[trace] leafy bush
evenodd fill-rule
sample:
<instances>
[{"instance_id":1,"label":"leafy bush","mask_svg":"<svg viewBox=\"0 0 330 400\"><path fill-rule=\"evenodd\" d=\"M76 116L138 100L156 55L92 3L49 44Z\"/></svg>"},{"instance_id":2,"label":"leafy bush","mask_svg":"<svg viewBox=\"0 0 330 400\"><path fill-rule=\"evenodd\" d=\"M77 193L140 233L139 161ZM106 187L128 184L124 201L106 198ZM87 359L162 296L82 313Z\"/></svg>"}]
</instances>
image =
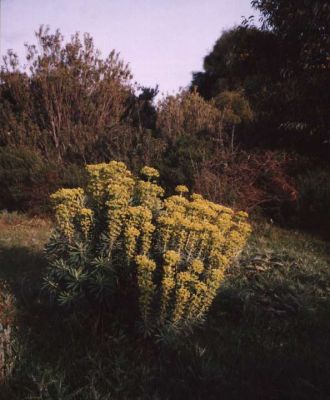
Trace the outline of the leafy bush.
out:
<instances>
[{"instance_id":1,"label":"leafy bush","mask_svg":"<svg viewBox=\"0 0 330 400\"><path fill-rule=\"evenodd\" d=\"M218 131L221 118L221 114L213 103L205 101L195 90L191 92L186 90L182 90L175 96L172 95L165 97L159 101L158 105L157 124L158 129L162 132L162 136L169 141L172 141L183 135L188 135L193 136L202 132L207 132L211 135Z\"/></svg>"},{"instance_id":2,"label":"leafy bush","mask_svg":"<svg viewBox=\"0 0 330 400\"><path fill-rule=\"evenodd\" d=\"M77 164L58 165L48 162L37 152L26 147L12 148L6 146L0 148L0 209L27 211L33 214L40 214L48 212L50 207L49 200L49 195L60 187L72 187L83 184L85 180L85 170Z\"/></svg>"},{"instance_id":3,"label":"leafy bush","mask_svg":"<svg viewBox=\"0 0 330 400\"><path fill-rule=\"evenodd\" d=\"M209 160L213 155L213 143L202 137L198 137L190 135L182 135L175 140L172 144L168 146L161 159L157 165L161 174L161 182L172 194L178 182L193 188L195 181L195 176L200 166L204 164L205 160ZM201 189L199 192L205 194Z\"/></svg>"},{"instance_id":4,"label":"leafy bush","mask_svg":"<svg viewBox=\"0 0 330 400\"><path fill-rule=\"evenodd\" d=\"M47 176L51 171L45 164L43 160L38 153L26 148L20 148L14 149L6 147L0 147L0 179L1 183L0 192L0 208L5 208L10 210L15 209L23 210L29 208L34 201L31 199L38 197L37 191L37 187L42 186L42 181L46 182L50 180L50 176ZM40 197L38 206L42 206L43 201ZM45 196L45 188L43 188L43 197Z\"/></svg>"},{"instance_id":5,"label":"leafy bush","mask_svg":"<svg viewBox=\"0 0 330 400\"><path fill-rule=\"evenodd\" d=\"M190 199L183 196L189 190L184 186L178 186L176 190L178 194L162 200L164 190L154 182L159 175L157 170L145 166L141 171L142 179L135 178L123 163L114 161L108 164L88 165L87 169L89 176L86 191L81 188L60 190L51 196L55 206L56 230L47 247L50 265L45 285L61 304L66 305L88 302L99 309L109 310L116 301L125 304L125 298L138 297L139 311L145 330L150 331L157 327L179 330L184 327L192 326L201 321L210 306L224 275L225 268L233 257L243 248L251 227L246 221L247 214L230 209L203 199L201 195L193 194Z\"/></svg>"},{"instance_id":6,"label":"leafy bush","mask_svg":"<svg viewBox=\"0 0 330 400\"><path fill-rule=\"evenodd\" d=\"M277 220L281 220L285 218L284 212L285 208L294 204L297 197L297 191L293 180L288 171L293 162L290 154L280 152L272 151L249 153L244 151L240 151L235 154L222 153L223 157L222 159L204 162L196 172L194 189L201 192L213 201L223 203L232 207L239 208L250 212L258 210L262 210L265 214Z\"/></svg>"}]
</instances>

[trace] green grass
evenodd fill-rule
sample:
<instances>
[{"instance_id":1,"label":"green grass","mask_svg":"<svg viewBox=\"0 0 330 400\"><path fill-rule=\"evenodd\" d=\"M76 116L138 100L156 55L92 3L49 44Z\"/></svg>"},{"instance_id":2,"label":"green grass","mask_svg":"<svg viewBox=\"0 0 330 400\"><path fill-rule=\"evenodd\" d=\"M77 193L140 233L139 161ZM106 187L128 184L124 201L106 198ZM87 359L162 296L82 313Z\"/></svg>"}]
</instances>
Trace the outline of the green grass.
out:
<instances>
[{"instance_id":1,"label":"green grass","mask_svg":"<svg viewBox=\"0 0 330 400\"><path fill-rule=\"evenodd\" d=\"M31 278L31 276L40 276L40 269L44 264L42 253L44 245L48 239L51 230L51 226L50 222L39 218L30 218L24 215L13 213L2 212L0 215L0 258L1 262L0 273L0 278L9 280L17 283L23 278Z\"/></svg>"},{"instance_id":2,"label":"green grass","mask_svg":"<svg viewBox=\"0 0 330 400\"><path fill-rule=\"evenodd\" d=\"M201 399L330 399L330 270L329 247L324 241L302 233L284 230L266 223L256 223L251 241L238 261L230 268L205 325L180 341L169 344L163 336L154 341L142 339L131 326L110 321L104 328L102 337L95 329L88 316L76 317L50 304L40 289L42 278L46 265L42 250L51 230L50 222L13 214L2 214L0 218L0 279L6 279L17 300L17 338L15 342L16 367L10 380L0 388L0 399Z\"/></svg>"}]
</instances>

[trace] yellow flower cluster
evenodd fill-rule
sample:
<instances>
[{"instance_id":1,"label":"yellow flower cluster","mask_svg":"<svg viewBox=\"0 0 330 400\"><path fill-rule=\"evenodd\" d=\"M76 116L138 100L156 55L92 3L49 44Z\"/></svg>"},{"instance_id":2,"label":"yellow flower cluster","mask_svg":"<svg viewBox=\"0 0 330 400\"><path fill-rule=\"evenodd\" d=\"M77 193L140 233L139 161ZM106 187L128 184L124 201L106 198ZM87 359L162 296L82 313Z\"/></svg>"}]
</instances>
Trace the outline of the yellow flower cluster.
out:
<instances>
[{"instance_id":1,"label":"yellow flower cluster","mask_svg":"<svg viewBox=\"0 0 330 400\"><path fill-rule=\"evenodd\" d=\"M75 221L77 217L85 207L84 206L84 191L80 188L75 189L61 189L51 195L51 200L54 205L56 222L59 230L64 236L70 239L73 237L75 230ZM86 223L83 229L87 229Z\"/></svg>"},{"instance_id":2,"label":"yellow flower cluster","mask_svg":"<svg viewBox=\"0 0 330 400\"><path fill-rule=\"evenodd\" d=\"M106 210L108 227L108 234L110 247L111 249L121 233L122 229L127 214L127 210L133 194L135 183L133 176L124 163L113 161L107 164L105 163L94 165L88 165L87 170L89 177L87 192L96 206L101 211Z\"/></svg>"},{"instance_id":3,"label":"yellow flower cluster","mask_svg":"<svg viewBox=\"0 0 330 400\"><path fill-rule=\"evenodd\" d=\"M134 185L134 180L130 171L129 171L124 163L115 161L111 161L110 163L104 163L93 165L87 165L86 169L88 174L88 179L87 194L96 202L99 207L103 207L107 201L112 200L113 196L119 195L121 190L129 191L133 189Z\"/></svg>"},{"instance_id":4,"label":"yellow flower cluster","mask_svg":"<svg viewBox=\"0 0 330 400\"><path fill-rule=\"evenodd\" d=\"M182 325L200 319L210 306L224 275L225 269L231 260L243 247L250 232L250 225L246 222L247 214L242 212L236 213L231 209L208 201L199 195L191 195L191 201L181 196L171 196L164 201L164 206L157 220L158 247L164 255L173 252L179 255L180 261L174 274L172 272L171 278L167 280L168 270L165 262L163 267L165 280L161 284L167 288L161 292L163 296L161 312L162 319L166 318L176 325ZM169 293L172 289L172 281L176 282L174 300L172 297L172 311L169 305ZM165 313L163 304L168 304Z\"/></svg>"},{"instance_id":5,"label":"yellow flower cluster","mask_svg":"<svg viewBox=\"0 0 330 400\"><path fill-rule=\"evenodd\" d=\"M251 229L245 212L235 212L231 209L208 201L198 194L192 194L189 198L182 195L189 190L181 184L176 189L177 195L171 196L163 200L164 190L151 180L159 176L158 171L150 167L144 167L140 172L147 180L135 179L124 163L112 161L108 164L88 165L87 169L89 177L86 195L82 189L61 189L52 196L55 206L57 226L61 233L70 240L76 234L97 244L100 235L107 234L107 254L111 255L113 251L122 252L123 257L131 266L136 268L140 310L145 323L149 322L151 306L156 308L152 314L157 316L153 321L160 325L167 324L179 327L195 323L201 319L210 306L223 279L225 270L229 263L242 249L249 235ZM120 262L116 268L122 268Z\"/></svg>"},{"instance_id":6,"label":"yellow flower cluster","mask_svg":"<svg viewBox=\"0 0 330 400\"><path fill-rule=\"evenodd\" d=\"M156 184L149 181L145 181L139 180L136 185L136 190L137 198L140 204L150 209L151 210L155 211L160 209L162 204L161 198L164 194L164 190Z\"/></svg>"},{"instance_id":7,"label":"yellow flower cluster","mask_svg":"<svg viewBox=\"0 0 330 400\"><path fill-rule=\"evenodd\" d=\"M176 185L175 192L180 194L181 195L185 193L188 193L189 191L189 189L184 185L178 185L177 187Z\"/></svg>"},{"instance_id":8,"label":"yellow flower cluster","mask_svg":"<svg viewBox=\"0 0 330 400\"><path fill-rule=\"evenodd\" d=\"M124 234L124 238L126 253L126 257L128 261L131 261L137 253L139 251L140 254L147 255L150 249L152 241L152 235L156 227L152 223L152 213L150 209L146 207L142 206L130 206L127 210L125 223ZM138 246L137 238L141 239L140 240L140 246Z\"/></svg>"},{"instance_id":9,"label":"yellow flower cluster","mask_svg":"<svg viewBox=\"0 0 330 400\"><path fill-rule=\"evenodd\" d=\"M142 168L140 172L141 175L144 176L148 179L150 179L154 178L154 179L159 177L159 171L151 167L147 166L146 166Z\"/></svg>"}]
</instances>

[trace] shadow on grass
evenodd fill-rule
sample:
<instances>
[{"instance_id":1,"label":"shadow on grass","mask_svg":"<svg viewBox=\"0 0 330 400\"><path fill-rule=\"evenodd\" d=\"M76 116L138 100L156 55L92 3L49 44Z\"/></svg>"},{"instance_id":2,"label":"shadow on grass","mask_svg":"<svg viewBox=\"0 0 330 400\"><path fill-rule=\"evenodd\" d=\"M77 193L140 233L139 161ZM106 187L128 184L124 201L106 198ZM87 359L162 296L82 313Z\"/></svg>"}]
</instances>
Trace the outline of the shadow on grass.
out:
<instances>
[{"instance_id":1,"label":"shadow on grass","mask_svg":"<svg viewBox=\"0 0 330 400\"><path fill-rule=\"evenodd\" d=\"M40 283L43 272L46 266L46 261L41 251L32 251L25 247L0 247L0 278L5 280L10 284L13 289L15 294L19 295L19 289L23 284L27 280L31 281L32 284L36 286Z\"/></svg>"},{"instance_id":2,"label":"shadow on grass","mask_svg":"<svg viewBox=\"0 0 330 400\"><path fill-rule=\"evenodd\" d=\"M59 361L70 346L70 341L74 340L71 327L59 310L51 305L48 298L42 291L42 282L47 263L42 251L34 251L24 247L12 246L14 247L0 247L0 280L5 280L9 289L14 295L16 311L14 352L16 356L16 367L11 382L0 389L0 400L31 398L27 395L36 395L35 399L44 398L36 396L39 390L36 380L40 380L40 388L44 379L42 370L48 365L58 367ZM50 376L49 381L53 380L55 376Z\"/></svg>"},{"instance_id":3,"label":"shadow on grass","mask_svg":"<svg viewBox=\"0 0 330 400\"><path fill-rule=\"evenodd\" d=\"M30 250L25 247L19 247L15 246L10 248L4 247L0 247L0 279L6 281L9 288L14 295L16 300L17 316L18 332L24 334L30 332L33 327L38 325L43 312L45 313L45 322L48 323L52 316L49 312L49 305L43 302L41 289L43 276L47 265L47 263L43 255L42 251L34 251Z\"/></svg>"},{"instance_id":4,"label":"shadow on grass","mask_svg":"<svg viewBox=\"0 0 330 400\"><path fill-rule=\"evenodd\" d=\"M42 252L29 250L23 247L0 247L0 279L6 280L9 288L16 298L17 313L15 350L16 356L16 367L10 380L0 388L0 400L43 399L100 399L113 398L135 398L134 394L149 377L147 365L143 366L145 354L140 349L145 345L138 337L126 335L126 329L114 321L110 321L108 333L104 337L96 336L92 328L90 315L84 315L83 309L79 316L56 306L50 302L48 294L41 290L43 278L47 264Z\"/></svg>"},{"instance_id":5,"label":"shadow on grass","mask_svg":"<svg viewBox=\"0 0 330 400\"><path fill-rule=\"evenodd\" d=\"M166 394L165 398L226 399L330 399L330 393L330 271L328 263L314 264L299 262L285 254L278 256L271 254L254 254L233 267L224 282L208 316L205 326L199 330L182 345L173 351L169 349L163 358L161 372L157 381L159 393Z\"/></svg>"},{"instance_id":6,"label":"shadow on grass","mask_svg":"<svg viewBox=\"0 0 330 400\"><path fill-rule=\"evenodd\" d=\"M43 399L170 399L259 399L266 400L299 399L330 399L330 322L329 273L322 266L318 269L294 265L293 260L268 260L243 263L229 274L212 308L205 325L183 340L176 342L174 346L146 341L114 322L110 324L108 334L100 341L81 320L51 305L40 290L46 263L42 253L30 251L25 248L0 248L0 279L6 279L17 299L18 317L18 336L21 347L17 367L7 391L0 391L0 397L7 400L28 398ZM46 387L55 394L42 397L41 387Z\"/></svg>"}]
</instances>

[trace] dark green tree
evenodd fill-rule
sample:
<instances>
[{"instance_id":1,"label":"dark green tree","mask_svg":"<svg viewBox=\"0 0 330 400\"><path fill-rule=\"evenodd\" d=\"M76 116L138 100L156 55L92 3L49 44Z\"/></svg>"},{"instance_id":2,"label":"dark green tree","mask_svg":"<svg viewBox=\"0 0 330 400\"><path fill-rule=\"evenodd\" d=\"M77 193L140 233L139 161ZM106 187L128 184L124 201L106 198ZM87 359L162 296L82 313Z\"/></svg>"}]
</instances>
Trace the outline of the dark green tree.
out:
<instances>
[{"instance_id":1,"label":"dark green tree","mask_svg":"<svg viewBox=\"0 0 330 400\"><path fill-rule=\"evenodd\" d=\"M192 87L196 87L203 98L210 99L218 97L222 92L233 91L243 92L255 113L253 129L245 130L249 145L262 142L269 143L271 138L278 138L278 133L276 129L281 123L280 117L285 109L285 99L277 94L280 90L280 75L281 67L280 63L281 45L277 38L272 32L262 31L254 27L242 26L224 32L216 42L212 51L204 58L204 71L193 73ZM242 129L240 129L240 136L242 136Z\"/></svg>"},{"instance_id":2,"label":"dark green tree","mask_svg":"<svg viewBox=\"0 0 330 400\"><path fill-rule=\"evenodd\" d=\"M305 144L318 152L322 153L328 157L330 149L330 118L329 114L330 102L330 4L328 0L253 0L252 5L261 12L264 30L272 31L282 43L281 79L287 84L288 105L286 118L281 127L287 131L299 131L305 140Z\"/></svg>"},{"instance_id":3,"label":"dark green tree","mask_svg":"<svg viewBox=\"0 0 330 400\"><path fill-rule=\"evenodd\" d=\"M330 64L330 4L328 0L252 0L252 6L261 12L263 24L263 29L271 30L280 38L284 41L286 46L289 66L295 69L299 67L303 69L328 69Z\"/></svg>"},{"instance_id":4,"label":"dark green tree","mask_svg":"<svg viewBox=\"0 0 330 400\"><path fill-rule=\"evenodd\" d=\"M204 71L193 74L192 86L197 86L200 93L207 99L217 96L221 91L243 89L255 112L255 120L253 128L244 139L250 145L260 144L300 150L315 155L329 156L330 142L330 119L328 110L330 106L330 18L329 3L324 0L316 1L256 0L251 4L261 12L262 26L258 28L248 23L224 33L218 40L210 54L204 58Z\"/></svg>"}]
</instances>

